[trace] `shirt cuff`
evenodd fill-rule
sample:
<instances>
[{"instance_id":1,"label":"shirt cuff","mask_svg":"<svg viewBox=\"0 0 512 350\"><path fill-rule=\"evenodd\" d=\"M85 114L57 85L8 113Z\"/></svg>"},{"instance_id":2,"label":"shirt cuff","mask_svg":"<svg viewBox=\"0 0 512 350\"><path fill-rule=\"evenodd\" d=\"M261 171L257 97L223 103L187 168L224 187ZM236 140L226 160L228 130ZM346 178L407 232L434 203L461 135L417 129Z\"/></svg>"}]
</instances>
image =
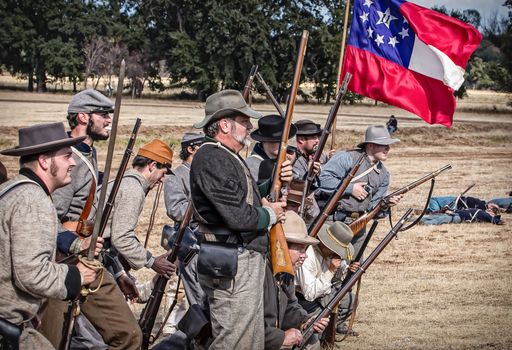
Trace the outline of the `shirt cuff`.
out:
<instances>
[{"instance_id":1,"label":"shirt cuff","mask_svg":"<svg viewBox=\"0 0 512 350\"><path fill-rule=\"evenodd\" d=\"M143 265L147 268L151 268L155 261L155 258L151 255L148 259L145 265Z\"/></svg>"},{"instance_id":2,"label":"shirt cuff","mask_svg":"<svg viewBox=\"0 0 512 350\"><path fill-rule=\"evenodd\" d=\"M79 253L81 249L80 249L82 241L80 238L76 238L71 245L69 249L69 252L72 253Z\"/></svg>"},{"instance_id":3,"label":"shirt cuff","mask_svg":"<svg viewBox=\"0 0 512 350\"><path fill-rule=\"evenodd\" d=\"M70 231L63 231L57 234L57 247L59 251L66 254L70 253L72 244L77 240L79 241L79 239L77 239L77 235Z\"/></svg>"}]
</instances>

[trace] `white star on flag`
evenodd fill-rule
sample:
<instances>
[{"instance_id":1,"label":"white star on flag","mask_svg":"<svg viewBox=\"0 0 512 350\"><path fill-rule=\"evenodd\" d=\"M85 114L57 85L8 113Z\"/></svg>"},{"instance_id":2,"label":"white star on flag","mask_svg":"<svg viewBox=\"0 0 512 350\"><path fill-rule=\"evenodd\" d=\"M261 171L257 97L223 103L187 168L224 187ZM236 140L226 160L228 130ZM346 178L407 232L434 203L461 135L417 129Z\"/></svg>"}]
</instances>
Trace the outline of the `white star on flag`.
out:
<instances>
[{"instance_id":1,"label":"white star on flag","mask_svg":"<svg viewBox=\"0 0 512 350\"><path fill-rule=\"evenodd\" d=\"M389 40L388 44L394 47L395 49L395 45L400 42L395 38L397 37L392 36L394 37L390 37Z\"/></svg>"},{"instance_id":2,"label":"white star on flag","mask_svg":"<svg viewBox=\"0 0 512 350\"><path fill-rule=\"evenodd\" d=\"M363 16L362 14L360 17L362 21L362 23L366 23L364 22L368 21L368 17L369 13L363 12Z\"/></svg>"},{"instance_id":3,"label":"white star on flag","mask_svg":"<svg viewBox=\"0 0 512 350\"><path fill-rule=\"evenodd\" d=\"M375 40L375 41L377 44L377 46L381 46L379 45L384 43L384 35L381 35L377 34L377 36Z\"/></svg>"},{"instance_id":4,"label":"white star on flag","mask_svg":"<svg viewBox=\"0 0 512 350\"><path fill-rule=\"evenodd\" d=\"M402 32L401 30L398 34L402 37L403 40L404 38L409 36L408 29L404 28L403 27Z\"/></svg>"},{"instance_id":5,"label":"white star on flag","mask_svg":"<svg viewBox=\"0 0 512 350\"><path fill-rule=\"evenodd\" d=\"M379 18L376 24L384 24L389 29L390 22L393 20L399 19L391 14L390 11L389 7L385 12L377 11Z\"/></svg>"},{"instance_id":6,"label":"white star on flag","mask_svg":"<svg viewBox=\"0 0 512 350\"><path fill-rule=\"evenodd\" d=\"M370 27L368 27L367 32L369 37L372 38L373 36L373 32L374 32L372 28Z\"/></svg>"},{"instance_id":7,"label":"white star on flag","mask_svg":"<svg viewBox=\"0 0 512 350\"><path fill-rule=\"evenodd\" d=\"M364 4L362 5L365 6L370 7L372 5L373 1L371 0L365 0Z\"/></svg>"}]
</instances>

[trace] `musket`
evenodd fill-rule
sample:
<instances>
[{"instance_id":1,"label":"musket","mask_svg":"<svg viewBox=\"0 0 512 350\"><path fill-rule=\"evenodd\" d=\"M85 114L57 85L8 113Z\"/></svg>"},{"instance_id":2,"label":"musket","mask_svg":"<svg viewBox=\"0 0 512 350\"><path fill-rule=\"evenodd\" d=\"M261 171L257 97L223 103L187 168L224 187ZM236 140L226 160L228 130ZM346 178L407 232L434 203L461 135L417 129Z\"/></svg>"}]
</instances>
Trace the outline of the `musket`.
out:
<instances>
[{"instance_id":1,"label":"musket","mask_svg":"<svg viewBox=\"0 0 512 350\"><path fill-rule=\"evenodd\" d=\"M159 182L158 184L156 193L151 214L149 223L144 244L144 248L148 248L147 247L152 229L153 228L159 201L160 196L162 188L162 182Z\"/></svg>"},{"instance_id":2,"label":"musket","mask_svg":"<svg viewBox=\"0 0 512 350\"><path fill-rule=\"evenodd\" d=\"M257 74L256 72L256 77L260 83L263 87L267 96L271 101L273 105L274 105L278 112L281 117L285 118L285 113L284 111L274 96L270 89L270 88L263 78L259 72Z\"/></svg>"},{"instance_id":3,"label":"musket","mask_svg":"<svg viewBox=\"0 0 512 350\"><path fill-rule=\"evenodd\" d=\"M104 184L108 183L113 156L117 132L117 127L119 118L122 96L124 78L126 65L124 59L122 59L118 81L118 87L116 97L111 131L110 133L108 149L106 161L103 178ZM65 316L65 326L63 330L63 336L59 345L59 350L67 350L70 348L72 332L74 327L75 319L79 312L80 297L71 302L68 308L68 312ZM90 245L88 249L85 263L89 262L93 266L97 265L94 261L96 244L100 228L100 221L97 214L101 212L106 194L106 186L103 186L101 193L93 231L91 238ZM82 286L81 293L82 297L88 294L88 289Z\"/></svg>"},{"instance_id":4,"label":"musket","mask_svg":"<svg viewBox=\"0 0 512 350\"><path fill-rule=\"evenodd\" d=\"M349 173L345 178L340 184L337 189L330 197L323 209L320 213L311 224L308 229L309 235L315 237L329 216L337 206L339 201L352 180L362 164L366 157L366 153L363 152L360 156L356 163Z\"/></svg>"},{"instance_id":5,"label":"musket","mask_svg":"<svg viewBox=\"0 0 512 350\"><path fill-rule=\"evenodd\" d=\"M293 349L304 349L308 341L314 332L314 324L318 322L319 320L328 316L336 306L352 288L362 276L362 275L375 260L378 256L390 242L398 233L413 211L410 207L406 212L392 228L389 232L358 269L347 281L315 318L308 322L302 334L302 342Z\"/></svg>"},{"instance_id":6,"label":"musket","mask_svg":"<svg viewBox=\"0 0 512 350\"><path fill-rule=\"evenodd\" d=\"M328 138L331 133L332 126L347 90L350 81L352 77L352 73L346 73L342 83L341 89L339 90L334 104L331 108L324 127L316 150L312 160L308 164L308 169L306 175L305 182L298 214L303 218L305 210L304 211L306 197L308 196L311 185L314 180L314 163L319 161L321 157Z\"/></svg>"},{"instance_id":7,"label":"musket","mask_svg":"<svg viewBox=\"0 0 512 350\"><path fill-rule=\"evenodd\" d=\"M454 205L456 210L457 203L462 196L463 196L477 184L474 183L469 186L462 192L457 196L455 200L452 201L445 207L452 208Z\"/></svg>"},{"instance_id":8,"label":"musket","mask_svg":"<svg viewBox=\"0 0 512 350\"><path fill-rule=\"evenodd\" d=\"M281 192L282 182L280 178L280 174L283 162L286 160L286 155L288 139L298 87L300 82L300 77L302 69L305 52L309 34L308 31L304 30L301 38L290 95L286 110L284 127L282 134L280 146L275 168L270 197L270 201L275 202L279 200ZM271 229L269 234L271 259L273 274L280 279L282 277L286 279L294 276L295 272L291 261L285 236L281 223L277 222Z\"/></svg>"},{"instance_id":9,"label":"musket","mask_svg":"<svg viewBox=\"0 0 512 350\"><path fill-rule=\"evenodd\" d=\"M381 199L375 207L371 211L366 213L348 225L350 226L355 237L366 225L369 221L373 219L381 210L388 208L390 200L392 197L404 194L429 180L432 180L431 189L430 188L429 200L434 186L435 177L441 173L452 168L451 165L445 165L445 166L435 171L430 173L419 179L389 194ZM411 227L420 220L423 214L418 217L407 229ZM428 205L428 199L427 201L427 207Z\"/></svg>"},{"instance_id":10,"label":"musket","mask_svg":"<svg viewBox=\"0 0 512 350\"><path fill-rule=\"evenodd\" d=\"M142 343L141 350L147 350L151 342L151 335L157 315L168 280L165 276L159 275L154 285L154 287L148 301L145 306L141 314L139 321L139 325L142 331ZM192 217L193 211L192 201L190 201L185 212L183 220L180 224L170 254L167 256L167 260L172 263L176 261L181 243L186 229L188 226Z\"/></svg>"},{"instance_id":11,"label":"musket","mask_svg":"<svg viewBox=\"0 0 512 350\"><path fill-rule=\"evenodd\" d=\"M254 77L257 72L258 68L258 65L253 65L251 68L250 72L242 92L242 96L248 104L251 88L253 83Z\"/></svg>"}]
</instances>

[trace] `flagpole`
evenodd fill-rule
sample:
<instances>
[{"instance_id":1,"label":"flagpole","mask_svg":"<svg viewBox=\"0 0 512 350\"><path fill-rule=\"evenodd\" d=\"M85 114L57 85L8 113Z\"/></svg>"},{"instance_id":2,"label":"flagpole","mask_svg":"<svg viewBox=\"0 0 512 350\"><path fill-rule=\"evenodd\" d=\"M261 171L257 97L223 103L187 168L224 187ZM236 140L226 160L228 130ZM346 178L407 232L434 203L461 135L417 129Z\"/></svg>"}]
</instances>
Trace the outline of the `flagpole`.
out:
<instances>
[{"instance_id":1,"label":"flagpole","mask_svg":"<svg viewBox=\"0 0 512 350\"><path fill-rule=\"evenodd\" d=\"M340 54L338 73L336 79L336 95L338 94L340 87L340 80L343 63L346 43L346 39L348 26L348 20L350 8L350 0L346 0L344 18L342 37L341 43ZM331 132L331 150L335 148L336 131L336 127L337 117L335 117L332 127Z\"/></svg>"}]
</instances>

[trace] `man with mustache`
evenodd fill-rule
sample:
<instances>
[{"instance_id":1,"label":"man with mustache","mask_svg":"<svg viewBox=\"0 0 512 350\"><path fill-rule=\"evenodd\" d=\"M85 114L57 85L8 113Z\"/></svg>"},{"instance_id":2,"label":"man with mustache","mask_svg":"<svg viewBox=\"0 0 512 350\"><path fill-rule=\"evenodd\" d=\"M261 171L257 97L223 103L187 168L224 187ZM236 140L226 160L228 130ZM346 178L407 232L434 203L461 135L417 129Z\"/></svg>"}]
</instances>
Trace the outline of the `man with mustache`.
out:
<instances>
[{"instance_id":1,"label":"man with mustache","mask_svg":"<svg viewBox=\"0 0 512 350\"><path fill-rule=\"evenodd\" d=\"M285 220L283 201L271 203L262 196L269 192L269 183L264 183L258 188L244 160L240 157L239 152L249 144L249 135L253 126L249 118L260 119L260 114L248 107L240 92L233 90L224 90L207 97L205 108L205 118L193 127L202 128L206 136L205 141L194 156L190 174L191 196L194 206L194 215L199 224L199 230L204 236L198 258L199 283L207 295L210 307L213 341L208 349L264 349L263 286L265 266L265 257L268 251L268 229L279 220ZM284 183L291 181L292 170L289 160L283 164L280 176Z\"/></svg>"},{"instance_id":2,"label":"man with mustache","mask_svg":"<svg viewBox=\"0 0 512 350\"><path fill-rule=\"evenodd\" d=\"M80 238L75 234L86 235L91 233L95 214L92 209L84 216L83 212L97 203L96 189L101 183L101 174L98 170L95 142L108 139L110 126L112 122L110 114L114 111L112 102L96 90L88 89L73 96L68 107L67 119L71 130L70 137L86 136L83 142L72 148L74 159L77 165L72 169L72 182L56 191L52 197L62 226L57 239L58 250L65 254L76 253L89 247L90 238ZM139 349L142 339L141 331L122 293L111 275L105 272L100 290L87 296L87 301L81 305L81 314L76 318L75 329L77 336L73 338L72 347L79 348ZM57 348L62 338L62 327L68 306L64 303L50 299L43 311L42 332ZM103 241L102 237L99 242L100 247ZM93 284L90 288L98 287Z\"/></svg>"},{"instance_id":3,"label":"man with mustache","mask_svg":"<svg viewBox=\"0 0 512 350\"><path fill-rule=\"evenodd\" d=\"M0 255L2 262L0 269L0 288L2 292L0 299L0 348L53 349L52 344L31 325L37 319L36 314L45 297L63 300L73 300L79 296L81 286L92 283L96 277L96 272L79 262L75 265L58 264L54 262L56 249L56 239L58 220L51 196L56 189L66 185L71 181L70 175L75 164L70 147L83 141L84 137L69 138L66 134L62 122L36 125L19 130L19 146L0 152L5 155L20 157L20 174L0 186L0 196L2 203L0 211ZM18 329L21 334L19 339L9 337L4 332L8 326Z\"/></svg>"}]
</instances>

